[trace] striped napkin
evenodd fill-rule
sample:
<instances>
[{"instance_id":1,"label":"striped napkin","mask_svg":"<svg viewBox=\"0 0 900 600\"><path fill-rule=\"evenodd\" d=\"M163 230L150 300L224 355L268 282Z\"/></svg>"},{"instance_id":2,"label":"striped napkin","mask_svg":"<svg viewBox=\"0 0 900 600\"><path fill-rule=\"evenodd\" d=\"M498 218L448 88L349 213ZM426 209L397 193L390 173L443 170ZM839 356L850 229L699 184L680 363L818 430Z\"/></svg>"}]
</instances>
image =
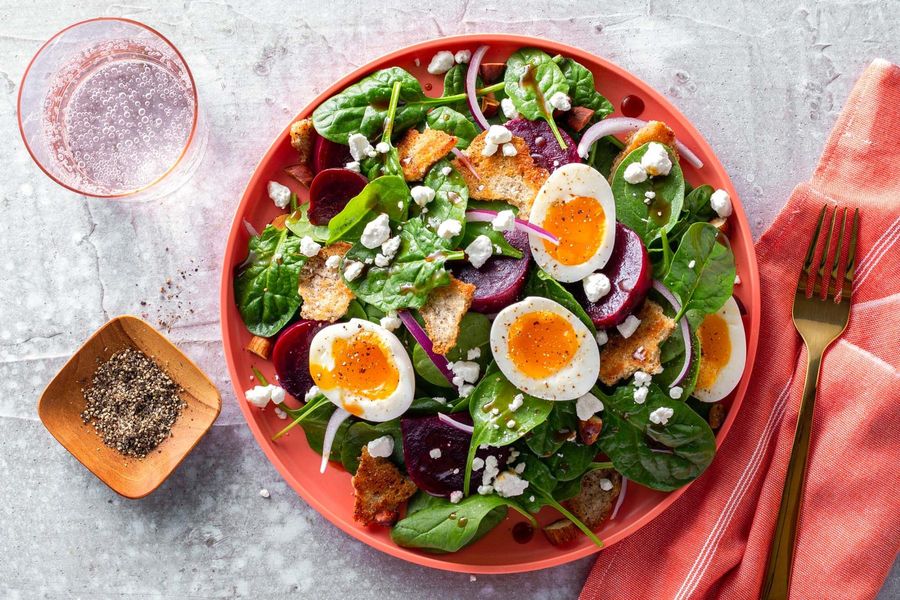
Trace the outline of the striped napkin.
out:
<instances>
[{"instance_id":1,"label":"striped napkin","mask_svg":"<svg viewBox=\"0 0 900 600\"><path fill-rule=\"evenodd\" d=\"M762 321L760 349L748 392L732 429L711 466L668 510L634 535L600 554L582 592L581 599L741 599L758 597L776 519L798 413L806 365L805 349L790 320L793 290L809 238L823 203L861 209L858 267L849 328L825 354L813 426L806 491L799 526L790 599L856 599L876 597L900 547L900 68L880 59L870 65L855 86L825 148L812 180L797 187L780 215L756 245L761 277Z\"/></svg>"}]
</instances>

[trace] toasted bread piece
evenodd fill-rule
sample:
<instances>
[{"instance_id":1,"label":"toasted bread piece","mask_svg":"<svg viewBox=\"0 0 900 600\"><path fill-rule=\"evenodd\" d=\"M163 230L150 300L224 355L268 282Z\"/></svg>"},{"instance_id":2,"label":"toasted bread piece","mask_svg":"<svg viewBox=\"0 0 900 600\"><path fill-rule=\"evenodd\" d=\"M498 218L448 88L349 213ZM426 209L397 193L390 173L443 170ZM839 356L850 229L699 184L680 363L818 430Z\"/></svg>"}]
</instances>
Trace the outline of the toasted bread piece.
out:
<instances>
[{"instance_id":1,"label":"toasted bread piece","mask_svg":"<svg viewBox=\"0 0 900 600\"><path fill-rule=\"evenodd\" d=\"M443 158L455 147L457 138L442 131L428 128L422 133L411 127L397 147L401 166L405 180L410 181L419 181L423 180L428 170L437 162Z\"/></svg>"},{"instance_id":2,"label":"toasted bread piece","mask_svg":"<svg viewBox=\"0 0 900 600\"><path fill-rule=\"evenodd\" d=\"M407 477L403 475L389 459L371 456L366 446L363 446L358 469L352 480L355 495L354 520L366 526L374 524L385 526L391 526L398 520L403 503L417 491L415 484Z\"/></svg>"},{"instance_id":3,"label":"toasted bread piece","mask_svg":"<svg viewBox=\"0 0 900 600\"><path fill-rule=\"evenodd\" d=\"M579 532L578 528L568 519L562 518L542 528L543 533L549 542L555 546L563 546L568 544L575 540Z\"/></svg>"},{"instance_id":4,"label":"toasted bread piece","mask_svg":"<svg viewBox=\"0 0 900 600\"><path fill-rule=\"evenodd\" d=\"M629 377L639 369L651 375L662 371L660 360L660 346L669 336L676 326L674 320L665 315L661 307L651 300L646 300L637 315L641 322L636 331L628 338L624 338L614 329L609 330L609 340L601 350L600 380L606 385L612 385L618 381Z\"/></svg>"},{"instance_id":5,"label":"toasted bread piece","mask_svg":"<svg viewBox=\"0 0 900 600\"><path fill-rule=\"evenodd\" d=\"M535 165L526 142L521 138L513 135L512 142L518 153L512 157L504 156L500 149L491 156L483 156L486 132L477 135L466 150L468 160L478 177L458 159L453 161L454 166L466 181L471 198L479 200L501 200L516 206L519 210L518 217L527 219L536 194L549 175L546 170Z\"/></svg>"},{"instance_id":6,"label":"toasted bread piece","mask_svg":"<svg viewBox=\"0 0 900 600\"><path fill-rule=\"evenodd\" d=\"M437 288L432 291L427 302L419 311L425 323L425 329L433 344L433 351L443 356L452 349L456 344L461 322L469 308L476 289L475 285L457 280L451 276L451 280L449 285Z\"/></svg>"},{"instance_id":7,"label":"toasted bread piece","mask_svg":"<svg viewBox=\"0 0 900 600\"><path fill-rule=\"evenodd\" d=\"M628 139L625 147L616 158L613 163L610 179L615 172L620 162L630 153L641 146L649 142L658 142L667 146L672 149L677 160L677 151L675 147L676 138L673 130L663 123L659 121L651 121L633 133Z\"/></svg>"},{"instance_id":8,"label":"toasted bread piece","mask_svg":"<svg viewBox=\"0 0 900 600\"><path fill-rule=\"evenodd\" d=\"M327 267L325 263L329 257L335 255L343 257L352 246L345 242L338 242L330 246L323 248L317 256L309 258L301 270L299 278L298 291L303 301L301 308L301 317L305 319L319 320L333 322L339 319L346 313L354 295L344 282L341 276L339 269Z\"/></svg>"},{"instance_id":9,"label":"toasted bread piece","mask_svg":"<svg viewBox=\"0 0 900 600\"><path fill-rule=\"evenodd\" d=\"M291 145L299 152L300 164L310 164L312 157L315 132L311 118L306 118L298 121L292 124L290 130Z\"/></svg>"},{"instance_id":10,"label":"toasted bread piece","mask_svg":"<svg viewBox=\"0 0 900 600\"><path fill-rule=\"evenodd\" d=\"M611 514L621 489L622 481L621 475L613 469L598 469L586 473L581 479L581 490L578 495L565 502L568 509L592 530L598 528ZM601 482L607 478L613 485L612 489L607 491L601 488Z\"/></svg>"}]
</instances>

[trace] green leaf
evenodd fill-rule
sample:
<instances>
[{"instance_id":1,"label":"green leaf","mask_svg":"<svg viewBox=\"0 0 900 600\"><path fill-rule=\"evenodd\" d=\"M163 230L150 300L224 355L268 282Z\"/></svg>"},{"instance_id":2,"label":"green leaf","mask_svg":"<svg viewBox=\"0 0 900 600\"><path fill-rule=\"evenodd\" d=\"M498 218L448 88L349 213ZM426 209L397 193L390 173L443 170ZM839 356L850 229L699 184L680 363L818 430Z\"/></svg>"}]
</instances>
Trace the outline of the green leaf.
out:
<instances>
[{"instance_id":1,"label":"green leaf","mask_svg":"<svg viewBox=\"0 0 900 600\"><path fill-rule=\"evenodd\" d=\"M392 221L405 221L407 217L409 198L409 190L403 178L396 176L383 176L369 182L358 195L351 199L341 212L334 216L328 224L329 235L327 243L331 244L339 240L353 240L358 239L367 223L382 213L386 213Z\"/></svg>"},{"instance_id":2,"label":"green leaf","mask_svg":"<svg viewBox=\"0 0 900 600\"><path fill-rule=\"evenodd\" d=\"M625 170L631 163L639 163L652 142L648 142L628 154L617 167L611 185L616 204L616 217L618 221L637 232L647 246L659 236L661 228L668 231L674 227L679 218L684 200L684 180L682 172L674 153L671 148L667 148L673 164L670 173L665 176L648 177L644 182L636 184L628 183L624 177ZM653 192L655 197L648 206L645 202L645 192Z\"/></svg>"},{"instance_id":3,"label":"green leaf","mask_svg":"<svg viewBox=\"0 0 900 600\"><path fill-rule=\"evenodd\" d=\"M435 552L455 552L479 539L505 519L511 502L496 495L476 495L465 498L456 505L445 499L432 497L418 502L413 506L416 510L397 523L391 531L391 537L394 542L403 547L419 548Z\"/></svg>"},{"instance_id":4,"label":"green leaf","mask_svg":"<svg viewBox=\"0 0 900 600\"><path fill-rule=\"evenodd\" d=\"M249 331L255 335L269 338L278 333L293 317L301 303L298 288L299 273L307 258L300 251L300 239L291 235L287 229L278 230L269 224L261 234L250 239L248 261L234 279L235 300L240 314Z\"/></svg>"},{"instance_id":5,"label":"green leaf","mask_svg":"<svg viewBox=\"0 0 900 600\"><path fill-rule=\"evenodd\" d=\"M567 441L554 453L547 457L546 462L556 478L560 481L567 481L578 478L587 471L597 454L596 448L572 441Z\"/></svg>"},{"instance_id":6,"label":"green leaf","mask_svg":"<svg viewBox=\"0 0 900 600\"><path fill-rule=\"evenodd\" d=\"M286 411L291 419L295 419L299 412L306 412L304 419L298 424L302 428L310 448L321 455L323 450L324 434L331 416L336 409L335 405L326 400L322 401L325 397L320 395L309 401L307 405L316 402L323 402L320 407L311 411L303 411L303 407ZM329 459L336 461L341 461L342 447L346 434L356 419L348 419L339 426L333 442Z\"/></svg>"},{"instance_id":7,"label":"green leaf","mask_svg":"<svg viewBox=\"0 0 900 600\"><path fill-rule=\"evenodd\" d=\"M441 159L427 172L423 184L436 192L434 198L427 206L428 211L423 217L426 222L433 223L439 223L451 219L460 222L462 228L461 232L465 232L466 224L465 214L469 195L468 188L464 178L453 168L447 159ZM450 247L457 247L456 243L463 233L448 242ZM442 171L448 166L451 170L449 175L444 175Z\"/></svg>"},{"instance_id":8,"label":"green leaf","mask_svg":"<svg viewBox=\"0 0 900 600\"><path fill-rule=\"evenodd\" d=\"M546 457L550 456L559 450L571 435L577 432L578 421L575 409L575 401L556 401L548 418L530 432L525 441L530 450L539 456Z\"/></svg>"},{"instance_id":9,"label":"green leaf","mask_svg":"<svg viewBox=\"0 0 900 600\"><path fill-rule=\"evenodd\" d=\"M670 268L663 281L668 288L677 295L682 304L681 316L689 311L695 310L705 314L713 313L720 309L732 294L735 276L735 263L732 251L718 242L719 231L713 226L706 223L694 223L686 231L673 258Z\"/></svg>"},{"instance_id":10,"label":"green leaf","mask_svg":"<svg viewBox=\"0 0 900 600\"><path fill-rule=\"evenodd\" d=\"M329 231L328 226L320 226L314 225L310 222L308 217L309 203L307 202L299 206L297 210L288 217L285 222L285 226L295 235L302 239L305 236L309 236L317 242L327 242L329 235Z\"/></svg>"},{"instance_id":11,"label":"green leaf","mask_svg":"<svg viewBox=\"0 0 900 600\"><path fill-rule=\"evenodd\" d=\"M593 73L575 60L566 58L562 60L559 65L569 85L569 94L572 100L573 107L581 106L594 110L595 114L591 121L592 123L602 119L614 112L614 107L605 97L596 90Z\"/></svg>"},{"instance_id":12,"label":"green leaf","mask_svg":"<svg viewBox=\"0 0 900 600\"><path fill-rule=\"evenodd\" d=\"M401 465L404 463L402 443L402 437L399 418L390 421L374 424L362 421L354 422L346 431L340 451L340 459L345 469L352 474L355 474L358 467L363 446L374 440L387 435L394 439L394 449L391 458L394 462Z\"/></svg>"},{"instance_id":13,"label":"green leaf","mask_svg":"<svg viewBox=\"0 0 900 600\"><path fill-rule=\"evenodd\" d=\"M489 341L491 322L484 314L469 312L462 319L456 345L447 353L446 358L450 361L468 360L468 353L472 350L477 348L480 352L480 357L474 360L480 364L483 373L491 359ZM416 342L412 355L414 368L419 375L429 383L444 388L449 388L453 387L437 368L420 345Z\"/></svg>"},{"instance_id":14,"label":"green leaf","mask_svg":"<svg viewBox=\"0 0 900 600\"><path fill-rule=\"evenodd\" d=\"M570 311L581 320L592 334L596 335L596 327L584 309L571 293L542 269L535 268L526 283L525 290L525 296L541 296L556 301Z\"/></svg>"},{"instance_id":15,"label":"green leaf","mask_svg":"<svg viewBox=\"0 0 900 600\"><path fill-rule=\"evenodd\" d=\"M461 149L465 149L479 133L478 129L472 121L464 114L450 107L442 106L434 109L429 112L426 117L426 121L429 127L433 129L443 131L458 138L456 146Z\"/></svg>"},{"instance_id":16,"label":"green leaf","mask_svg":"<svg viewBox=\"0 0 900 600\"><path fill-rule=\"evenodd\" d=\"M702 185L687 193L684 202L679 220L670 232L669 238L671 242L677 242L683 235L690 225L697 222L707 222L717 217L717 215L710 205L710 198L714 191L712 187L708 185Z\"/></svg>"},{"instance_id":17,"label":"green leaf","mask_svg":"<svg viewBox=\"0 0 900 600\"><path fill-rule=\"evenodd\" d=\"M485 235L490 239L494 247L494 255L506 256L518 259L523 257L523 252L510 244L500 231L495 231L490 222L469 222L466 226L458 246L464 248L480 235Z\"/></svg>"},{"instance_id":18,"label":"green leaf","mask_svg":"<svg viewBox=\"0 0 900 600\"><path fill-rule=\"evenodd\" d=\"M543 51L531 48L523 48L512 54L507 61L507 66L504 77L506 94L512 101L517 111L524 117L530 120L544 119L549 124L561 148L566 147L552 116L552 108L548 104L551 97L558 92L569 94L569 84L561 69L551 57Z\"/></svg>"},{"instance_id":19,"label":"green leaf","mask_svg":"<svg viewBox=\"0 0 900 600\"><path fill-rule=\"evenodd\" d=\"M591 152L589 157L591 165L599 172L608 179L611 173L613 164L616 158L622 150L622 143L611 136L607 136L597 140L592 147Z\"/></svg>"},{"instance_id":20,"label":"green leaf","mask_svg":"<svg viewBox=\"0 0 900 600\"><path fill-rule=\"evenodd\" d=\"M665 351L669 346L670 342L675 346L680 347L680 352L673 356L668 356L662 372L654 376L654 380L662 389L667 389L679 374L684 364L684 346L682 337L677 329L662 346ZM687 399L693 392L699 375L700 363L699 357L701 348L695 325L690 325L694 356L687 375L680 385L682 389L682 399ZM689 317L685 316L690 321Z\"/></svg>"},{"instance_id":21,"label":"green leaf","mask_svg":"<svg viewBox=\"0 0 900 600\"><path fill-rule=\"evenodd\" d=\"M598 395L604 403L603 429L599 441L600 448L624 477L650 488L665 491L674 490L696 479L709 465L715 454L715 437L708 424L685 403L671 399L653 383L644 404L635 404L631 386L619 386L611 396ZM670 408L674 413L665 426L650 423L649 416L654 410L662 407Z\"/></svg>"}]
</instances>

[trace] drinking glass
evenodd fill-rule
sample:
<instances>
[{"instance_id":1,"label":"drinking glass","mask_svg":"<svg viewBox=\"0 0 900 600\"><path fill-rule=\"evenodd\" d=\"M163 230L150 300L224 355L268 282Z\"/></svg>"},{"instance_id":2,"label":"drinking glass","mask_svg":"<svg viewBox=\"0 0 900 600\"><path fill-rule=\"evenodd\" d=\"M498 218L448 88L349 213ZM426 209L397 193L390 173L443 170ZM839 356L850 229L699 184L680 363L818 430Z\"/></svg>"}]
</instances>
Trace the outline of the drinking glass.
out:
<instances>
[{"instance_id":1,"label":"drinking glass","mask_svg":"<svg viewBox=\"0 0 900 600\"><path fill-rule=\"evenodd\" d=\"M99 18L76 23L60 31L42 46L25 71L18 98L19 127L27 149L39 167L56 182L75 193L104 198L155 198L170 192L188 180L201 161L207 143L207 131L199 105L197 91L191 71L179 51L162 34L139 22L118 18Z\"/></svg>"}]
</instances>

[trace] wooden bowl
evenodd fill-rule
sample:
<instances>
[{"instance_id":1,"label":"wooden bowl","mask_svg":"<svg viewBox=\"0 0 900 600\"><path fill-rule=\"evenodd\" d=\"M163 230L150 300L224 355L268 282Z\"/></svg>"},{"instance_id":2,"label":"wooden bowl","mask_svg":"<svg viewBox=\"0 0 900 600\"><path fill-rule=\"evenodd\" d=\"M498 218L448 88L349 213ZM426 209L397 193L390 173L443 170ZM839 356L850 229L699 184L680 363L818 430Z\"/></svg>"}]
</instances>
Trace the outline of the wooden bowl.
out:
<instances>
[{"instance_id":1,"label":"wooden bowl","mask_svg":"<svg viewBox=\"0 0 900 600\"><path fill-rule=\"evenodd\" d=\"M220 412L221 402L219 392L207 376L182 352L148 323L138 318L126 315L112 319L95 332L74 354L49 384L39 399L38 412L41 420L50 433L83 465L112 489L124 497L133 499L142 498L156 489L176 468L210 428ZM181 396L187 406L172 427L172 434L143 459L125 456L104 444L92 425L83 423L80 415L87 405L81 389L89 384L98 365L125 348L134 348L155 359L174 382L183 389Z\"/></svg>"}]
</instances>

